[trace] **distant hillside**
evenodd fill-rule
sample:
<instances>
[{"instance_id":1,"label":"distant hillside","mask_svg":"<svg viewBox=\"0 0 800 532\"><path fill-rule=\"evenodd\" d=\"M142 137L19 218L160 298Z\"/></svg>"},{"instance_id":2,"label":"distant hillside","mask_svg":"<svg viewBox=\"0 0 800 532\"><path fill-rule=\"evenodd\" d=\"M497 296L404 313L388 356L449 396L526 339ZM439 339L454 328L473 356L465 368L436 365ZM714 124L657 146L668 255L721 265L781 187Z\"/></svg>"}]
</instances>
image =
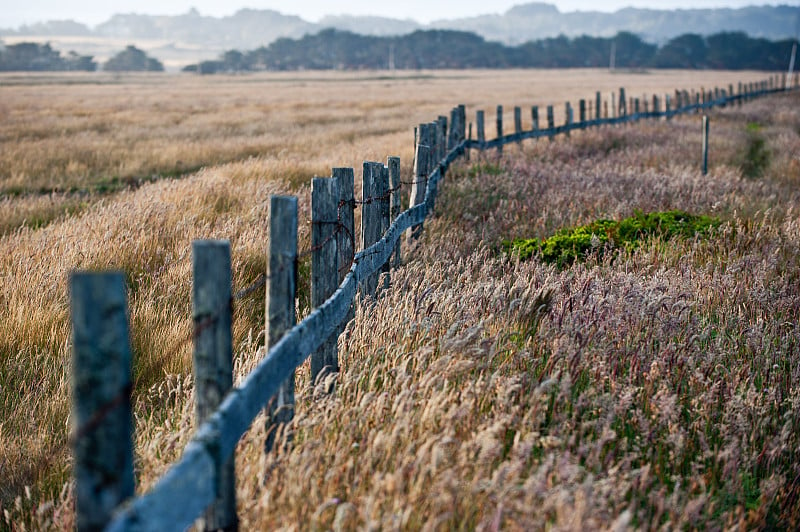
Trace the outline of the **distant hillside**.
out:
<instances>
[{"instance_id":1,"label":"distant hillside","mask_svg":"<svg viewBox=\"0 0 800 532\"><path fill-rule=\"evenodd\" d=\"M740 31L754 37L776 40L794 37L800 20L800 7L787 5L751 7L736 9L694 9L674 11L630 8L611 13L584 11L562 13L555 6L544 3L528 3L513 7L503 14L435 21L429 24L375 16L329 16L316 23L270 10L244 9L222 18L201 15L197 10L174 16L157 16L137 14L119 14L93 28L71 21L51 21L0 31L8 44L28 40L41 43L50 42L55 48L72 50L100 58L108 57L127 44L133 44L158 57L173 68L214 56L231 49L250 50L269 45L281 37L298 38L332 28L369 36L401 36L419 30L447 29L472 32L487 40L512 45L548 38L582 36L609 37L621 32L633 33L648 42L659 44L686 33L708 36L715 33Z\"/></svg>"},{"instance_id":2,"label":"distant hillside","mask_svg":"<svg viewBox=\"0 0 800 532\"><path fill-rule=\"evenodd\" d=\"M545 3L529 3L516 6L501 15L483 15L474 17L439 20L426 25L407 19L403 20L374 16L327 16L318 23L312 23L295 16L285 15L273 10L243 9L230 16L219 18L202 15L195 9L178 16L159 16L136 14L118 14L93 29L71 21L52 21L11 29L0 30L0 35L90 35L120 38L163 39L197 45L206 44L250 48L268 44L280 37L297 37L329 27L366 35L403 35L419 29L450 29L473 32L487 39L510 44L557 36L610 36L622 31L634 33L651 42L661 42L684 33L708 35L725 31L742 31L752 36L773 39L794 37L800 17L800 6L755 6L736 9L703 9L669 10L627 8L611 13L591 11L560 12L555 6Z\"/></svg>"},{"instance_id":3,"label":"distant hillside","mask_svg":"<svg viewBox=\"0 0 800 532\"><path fill-rule=\"evenodd\" d=\"M707 9L667 10L628 8L609 13L594 11L579 11L562 13L555 6L545 3L529 3L512 8L502 15L485 15L467 18L435 21L430 26L475 32L487 39L510 43L521 43L529 40L563 35L569 37L584 35L597 36L611 36L623 30L642 36L646 41L660 43L683 33L694 33L706 36L719 32L742 31L749 35L773 40L794 37L800 17L800 7L787 5L750 7L735 9Z\"/></svg>"}]
</instances>

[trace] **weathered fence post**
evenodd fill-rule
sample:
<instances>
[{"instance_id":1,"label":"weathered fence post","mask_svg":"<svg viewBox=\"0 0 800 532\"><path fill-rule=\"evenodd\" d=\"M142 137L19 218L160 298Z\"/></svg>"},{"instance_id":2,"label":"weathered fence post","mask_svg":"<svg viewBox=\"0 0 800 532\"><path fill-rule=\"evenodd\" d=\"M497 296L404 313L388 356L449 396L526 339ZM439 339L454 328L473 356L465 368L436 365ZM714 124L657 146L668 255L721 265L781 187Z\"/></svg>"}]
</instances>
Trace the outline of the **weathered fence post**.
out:
<instances>
[{"instance_id":1,"label":"weathered fence post","mask_svg":"<svg viewBox=\"0 0 800 532\"><path fill-rule=\"evenodd\" d=\"M709 117L705 114L702 119L702 126L703 130L702 135L702 175L707 175L708 169L708 148L709 126Z\"/></svg>"},{"instance_id":2,"label":"weathered fence post","mask_svg":"<svg viewBox=\"0 0 800 532\"><path fill-rule=\"evenodd\" d=\"M531 110L532 122L532 131L536 132L540 129L539 122L539 110L538 106L533 106Z\"/></svg>"},{"instance_id":3,"label":"weathered fence post","mask_svg":"<svg viewBox=\"0 0 800 532\"><path fill-rule=\"evenodd\" d=\"M380 218L380 238L383 238L390 226L391 222L391 196L392 194L390 182L391 182L390 172L387 159L387 165L383 167L380 180L381 192L379 196ZM383 283L380 289L388 289L390 283L391 257L382 266L380 272L383 279Z\"/></svg>"},{"instance_id":4,"label":"weathered fence post","mask_svg":"<svg viewBox=\"0 0 800 532\"><path fill-rule=\"evenodd\" d=\"M434 141L433 136L433 124L420 124L418 128L418 141L415 149L414 170L414 175L409 202L411 208L424 202L425 194L427 187L427 178L430 170L432 145ZM418 238L423 228L423 223L412 227L409 234L413 238ZM364 229L363 224L364 212L362 208L362 236Z\"/></svg>"},{"instance_id":5,"label":"weathered fence post","mask_svg":"<svg viewBox=\"0 0 800 532\"><path fill-rule=\"evenodd\" d=\"M547 114L548 131L548 137L551 142L554 140L554 134L555 136L554 127L555 129L554 109L552 105L548 105L546 110Z\"/></svg>"},{"instance_id":6,"label":"weathered fence post","mask_svg":"<svg viewBox=\"0 0 800 532\"><path fill-rule=\"evenodd\" d=\"M623 117L627 116L627 102L624 88L620 88L619 91L618 117Z\"/></svg>"},{"instance_id":7,"label":"weathered fence post","mask_svg":"<svg viewBox=\"0 0 800 532\"><path fill-rule=\"evenodd\" d=\"M586 99L582 99L580 100L579 101L579 121L582 127L586 121L587 115Z\"/></svg>"},{"instance_id":8,"label":"weathered fence post","mask_svg":"<svg viewBox=\"0 0 800 532\"><path fill-rule=\"evenodd\" d=\"M448 152L454 148L460 141L459 137L459 133L461 130L461 116L459 106L451 108L450 128L447 140L447 144L444 153ZM438 157L437 162L441 159Z\"/></svg>"},{"instance_id":9,"label":"weathered fence post","mask_svg":"<svg viewBox=\"0 0 800 532\"><path fill-rule=\"evenodd\" d=\"M332 177L337 181L339 193L338 211L339 231L337 235L338 264L339 270L338 283L342 282L349 271L355 252L355 238L354 209L355 205L354 190L354 172L352 168L344 167L332 168Z\"/></svg>"},{"instance_id":10,"label":"weathered fence post","mask_svg":"<svg viewBox=\"0 0 800 532\"><path fill-rule=\"evenodd\" d=\"M80 272L70 275L70 291L73 341L72 404L71 418L73 427L72 446L74 460L73 475L75 479L76 523L78 531L102 529L109 521L115 508L134 494L133 449L132 439L133 427L130 396L132 390L131 369L132 363L127 313L127 301L124 276L121 272L95 273Z\"/></svg>"},{"instance_id":11,"label":"weathered fence post","mask_svg":"<svg viewBox=\"0 0 800 532\"><path fill-rule=\"evenodd\" d=\"M570 127L573 121L573 111L570 102L565 102L565 136L570 138Z\"/></svg>"},{"instance_id":12,"label":"weathered fence post","mask_svg":"<svg viewBox=\"0 0 800 532\"><path fill-rule=\"evenodd\" d=\"M194 339L193 367L195 388L195 419L199 428L216 410L232 387L232 345L231 262L230 245L229 241L197 240L193 242L193 305ZM203 529L208 531L237 529L234 459L233 455L216 464L217 472L216 485L217 497L214 503L206 509L203 519Z\"/></svg>"},{"instance_id":13,"label":"weathered fence post","mask_svg":"<svg viewBox=\"0 0 800 532\"><path fill-rule=\"evenodd\" d=\"M671 120L672 116L671 101L671 97L668 93L665 96L665 114L666 120Z\"/></svg>"},{"instance_id":14,"label":"weathered fence post","mask_svg":"<svg viewBox=\"0 0 800 532\"><path fill-rule=\"evenodd\" d=\"M496 118L497 140L501 139L503 136L503 106L498 104L496 112ZM502 143L498 143L498 154L502 154L503 148Z\"/></svg>"},{"instance_id":15,"label":"weathered fence post","mask_svg":"<svg viewBox=\"0 0 800 532\"><path fill-rule=\"evenodd\" d=\"M515 135L519 137L522 131L521 107L515 105L514 110L514 121ZM517 138L517 145L521 144L521 138Z\"/></svg>"},{"instance_id":16,"label":"weathered fence post","mask_svg":"<svg viewBox=\"0 0 800 532\"><path fill-rule=\"evenodd\" d=\"M466 138L466 108L464 104L460 104L457 106L458 116L458 127L456 128L457 136L457 142L459 143Z\"/></svg>"},{"instance_id":17,"label":"weathered fence post","mask_svg":"<svg viewBox=\"0 0 800 532\"><path fill-rule=\"evenodd\" d=\"M402 211L401 202L401 184L400 157L388 157L387 163L388 163L391 192L390 219L390 224L395 221ZM396 268L400 266L402 261L401 254L401 241L399 238L394 250L391 265Z\"/></svg>"},{"instance_id":18,"label":"weathered fence post","mask_svg":"<svg viewBox=\"0 0 800 532\"><path fill-rule=\"evenodd\" d=\"M477 110L476 115L477 140L480 145L480 150L483 150L486 142L485 133L485 115L483 110Z\"/></svg>"},{"instance_id":19,"label":"weathered fence post","mask_svg":"<svg viewBox=\"0 0 800 532\"><path fill-rule=\"evenodd\" d=\"M448 149L447 145L448 141L448 121L446 116L439 116L436 122L436 141L435 160L438 161L442 159L447 153ZM452 128L454 124L450 123L450 127Z\"/></svg>"},{"instance_id":20,"label":"weathered fence post","mask_svg":"<svg viewBox=\"0 0 800 532\"><path fill-rule=\"evenodd\" d=\"M640 113L640 102L639 98L634 98L634 102L633 106L634 110L634 114L637 115L636 119L638 122L639 118L638 116Z\"/></svg>"},{"instance_id":21,"label":"weathered fence post","mask_svg":"<svg viewBox=\"0 0 800 532\"><path fill-rule=\"evenodd\" d=\"M311 308L318 308L334 293L339 284L337 238L337 231L340 231L338 208L340 194L337 179L316 177L312 179L311 196L312 220L311 242L312 254L311 281ZM333 333L311 356L311 383L316 384L319 378L330 372L339 372L337 334Z\"/></svg>"},{"instance_id":22,"label":"weathered fence post","mask_svg":"<svg viewBox=\"0 0 800 532\"><path fill-rule=\"evenodd\" d=\"M473 123L469 121L468 130L468 139L469 143L470 145L473 139ZM471 150L469 147L465 150L465 159L466 161L470 161L471 153L470 154Z\"/></svg>"},{"instance_id":23,"label":"weathered fence post","mask_svg":"<svg viewBox=\"0 0 800 532\"><path fill-rule=\"evenodd\" d=\"M271 196L269 214L270 221L269 234L269 247L267 261L267 282L265 307L266 321L265 325L267 350L272 347L296 324L295 300L297 289L296 265L297 255L298 202L296 197L282 196ZM295 371L282 383L278 391L268 403L266 429L265 452L271 452L282 428L293 419L295 406Z\"/></svg>"},{"instance_id":24,"label":"weathered fence post","mask_svg":"<svg viewBox=\"0 0 800 532\"><path fill-rule=\"evenodd\" d=\"M386 193L383 185L384 167L382 163L376 162L363 162L362 185L361 236L362 249L366 249L381 239L382 235L382 207L380 197ZM377 293L378 273L377 272L368 276L361 284L362 297L376 297ZM430 149L425 145L426 159L430 158ZM421 129L421 141L424 136L424 129ZM426 129L432 128L432 124L426 124ZM418 153L423 145L421 142L418 146Z\"/></svg>"}]
</instances>

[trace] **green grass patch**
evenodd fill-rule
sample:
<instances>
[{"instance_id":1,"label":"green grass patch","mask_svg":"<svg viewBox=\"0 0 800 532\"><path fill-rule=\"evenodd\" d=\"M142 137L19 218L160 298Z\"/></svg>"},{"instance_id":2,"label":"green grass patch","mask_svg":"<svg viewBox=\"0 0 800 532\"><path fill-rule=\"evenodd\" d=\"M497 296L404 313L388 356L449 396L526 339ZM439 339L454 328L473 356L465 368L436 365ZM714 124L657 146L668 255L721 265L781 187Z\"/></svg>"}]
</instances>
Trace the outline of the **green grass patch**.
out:
<instances>
[{"instance_id":1,"label":"green grass patch","mask_svg":"<svg viewBox=\"0 0 800 532\"><path fill-rule=\"evenodd\" d=\"M719 226L721 222L717 218L674 210L672 211L648 213L637 212L631 217L618 221L602 219L580 227L562 229L547 239L519 239L503 241L502 246L505 252L517 255L524 260L538 254L543 262L556 263L559 267L568 266L593 251L601 254L609 250L618 248L633 249L642 241L653 237L667 240L676 237L688 238L707 232L710 228Z\"/></svg>"}]
</instances>

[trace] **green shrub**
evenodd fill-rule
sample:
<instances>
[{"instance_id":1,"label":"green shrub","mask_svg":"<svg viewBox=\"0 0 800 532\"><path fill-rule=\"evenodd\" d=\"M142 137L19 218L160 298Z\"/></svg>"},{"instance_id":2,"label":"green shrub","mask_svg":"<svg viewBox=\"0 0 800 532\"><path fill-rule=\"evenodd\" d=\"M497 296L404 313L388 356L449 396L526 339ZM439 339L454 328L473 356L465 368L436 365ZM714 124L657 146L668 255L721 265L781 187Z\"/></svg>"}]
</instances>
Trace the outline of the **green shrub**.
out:
<instances>
[{"instance_id":1,"label":"green shrub","mask_svg":"<svg viewBox=\"0 0 800 532\"><path fill-rule=\"evenodd\" d=\"M771 152L767 149L765 139L761 133L761 126L756 123L749 123L747 126L747 142L746 147L741 156L739 164L745 177L753 178L757 178L762 176L770 164Z\"/></svg>"},{"instance_id":2,"label":"green shrub","mask_svg":"<svg viewBox=\"0 0 800 532\"><path fill-rule=\"evenodd\" d=\"M645 213L637 212L631 217L618 221L602 219L580 227L562 229L552 236L543 240L533 239L519 239L503 241L502 246L507 253L518 254L523 261L536 254L545 262L566 266L583 257L595 249L599 255L610 249L619 248L634 249L641 240L656 237L665 240L675 237L691 237L699 233L703 233L721 223L718 219L702 215L694 215L680 211L675 210L663 212Z\"/></svg>"}]
</instances>

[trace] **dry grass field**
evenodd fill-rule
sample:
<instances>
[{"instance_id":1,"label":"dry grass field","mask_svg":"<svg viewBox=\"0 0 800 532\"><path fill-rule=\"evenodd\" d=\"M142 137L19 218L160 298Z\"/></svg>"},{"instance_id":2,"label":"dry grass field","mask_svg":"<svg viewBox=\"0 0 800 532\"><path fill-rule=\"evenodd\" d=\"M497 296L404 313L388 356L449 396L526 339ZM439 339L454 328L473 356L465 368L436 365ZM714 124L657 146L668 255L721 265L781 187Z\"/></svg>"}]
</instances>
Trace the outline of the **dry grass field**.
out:
<instances>
[{"instance_id":1,"label":"dry grass field","mask_svg":"<svg viewBox=\"0 0 800 532\"><path fill-rule=\"evenodd\" d=\"M800 108L797 94L766 99L712 113L711 172L701 177L698 116L580 133L551 142L532 142L458 164L444 182L437 214L392 279L392 287L374 307L360 308L341 345L342 369L332 396L309 387L304 367L298 377L299 403L292 446L264 457L262 418L242 440L237 459L240 514L243 529L465 529L752 527L800 525L800 399L798 358L800 331ZM137 489L148 488L179 455L193 428L190 332L191 242L193 238L228 238L232 244L235 289L246 285L265 269L269 194L297 194L301 201L301 247L308 247L308 183L312 175L329 175L330 169L399 154L409 177L414 127L464 102L472 118L476 109L527 107L524 124L528 128L530 105L555 105L561 123L564 103L625 87L630 97L763 79L763 74L725 72L620 74L579 70L391 73L310 73L209 78L177 76L0 76L0 434L0 528L68 528L72 521L68 434L70 346L66 275L75 268L123 268L128 280L134 359ZM634 251L604 256L562 270L535 259L523 263L499 251L503 238L547 236L560 228L642 211L676 209L718 216L725 222L709 238L666 242L652 240ZM236 306L236 374L240 379L257 362L263 342L263 300L256 296Z\"/></svg>"}]
</instances>

